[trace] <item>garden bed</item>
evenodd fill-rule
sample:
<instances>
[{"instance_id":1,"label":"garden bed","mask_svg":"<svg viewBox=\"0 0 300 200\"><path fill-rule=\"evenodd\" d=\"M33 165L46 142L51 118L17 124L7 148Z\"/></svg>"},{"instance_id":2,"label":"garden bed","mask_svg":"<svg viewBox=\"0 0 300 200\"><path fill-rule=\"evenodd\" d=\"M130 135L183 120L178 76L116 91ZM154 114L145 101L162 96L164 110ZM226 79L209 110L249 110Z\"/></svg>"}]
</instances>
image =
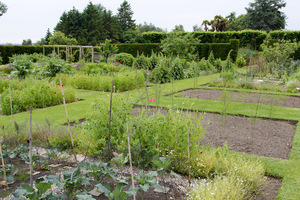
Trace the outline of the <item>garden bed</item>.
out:
<instances>
[{"instance_id":1,"label":"garden bed","mask_svg":"<svg viewBox=\"0 0 300 200\"><path fill-rule=\"evenodd\" d=\"M210 113L199 113L191 112L197 115L197 117L202 117L202 125L205 130L204 137L201 142L204 145L209 145L212 147L222 146L226 142L230 149L234 151L258 155L261 156L284 159L288 159L289 153L291 149L291 146L296 129L296 121L261 119L257 118L256 123L254 128L250 123L253 118L249 118L247 117L226 115L226 123L221 122L222 115ZM135 114L140 112L142 108L137 108L131 113ZM155 108L152 108L148 114L154 113L159 110ZM166 113L164 109L160 112ZM252 140L252 135L253 137L253 143Z\"/></svg>"},{"instance_id":2,"label":"garden bed","mask_svg":"<svg viewBox=\"0 0 300 200\"><path fill-rule=\"evenodd\" d=\"M229 97L228 101L232 101L246 103L256 103L269 105L276 106L287 107L296 108L300 108L300 97L296 96L290 96L272 95L268 94L252 93L244 93L240 92L230 91L229 93ZM202 89L192 89L183 91L177 93L184 97L195 98L211 100L221 100L222 98L223 92L222 90Z\"/></svg>"}]
</instances>

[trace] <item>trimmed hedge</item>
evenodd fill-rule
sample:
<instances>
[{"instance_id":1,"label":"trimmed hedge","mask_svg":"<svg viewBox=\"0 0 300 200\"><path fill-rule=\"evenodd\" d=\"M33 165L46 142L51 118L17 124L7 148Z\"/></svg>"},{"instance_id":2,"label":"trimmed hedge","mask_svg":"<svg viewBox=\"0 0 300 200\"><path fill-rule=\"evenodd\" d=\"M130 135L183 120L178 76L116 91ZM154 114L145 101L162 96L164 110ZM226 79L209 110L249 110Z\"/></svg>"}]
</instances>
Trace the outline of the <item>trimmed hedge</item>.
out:
<instances>
[{"instance_id":1,"label":"trimmed hedge","mask_svg":"<svg viewBox=\"0 0 300 200\"><path fill-rule=\"evenodd\" d=\"M230 42L231 39L239 39L240 41L240 46L242 47L246 47L248 46L255 50L255 48L258 50L265 39L267 35L267 33L263 31L249 30L243 30L245 31L212 32L207 32L203 31L193 32L194 36L199 39L202 43L226 43ZM146 32L148 33L143 33L143 37L147 43L160 43L162 39L166 39L167 33L152 32ZM182 32L182 34L186 34L189 32Z\"/></svg>"},{"instance_id":2,"label":"trimmed hedge","mask_svg":"<svg viewBox=\"0 0 300 200\"><path fill-rule=\"evenodd\" d=\"M134 56L136 58L138 53L139 55L143 54L146 56L151 56L152 52L157 53L161 51L160 46L160 44L156 43L128 43L124 44L116 44L119 50L118 53L128 53Z\"/></svg>"},{"instance_id":3,"label":"trimmed hedge","mask_svg":"<svg viewBox=\"0 0 300 200\"><path fill-rule=\"evenodd\" d=\"M141 34L143 35L142 36L146 43L161 43L161 41L167 37L167 33L163 32L145 32Z\"/></svg>"},{"instance_id":4,"label":"trimmed hedge","mask_svg":"<svg viewBox=\"0 0 300 200\"><path fill-rule=\"evenodd\" d=\"M9 57L11 57L16 54L24 54L43 53L43 46L35 46L17 45L0 45L0 55L3 59L3 64L5 64L9 63ZM45 47L45 54L47 55L52 53L53 49L53 47Z\"/></svg>"}]
</instances>

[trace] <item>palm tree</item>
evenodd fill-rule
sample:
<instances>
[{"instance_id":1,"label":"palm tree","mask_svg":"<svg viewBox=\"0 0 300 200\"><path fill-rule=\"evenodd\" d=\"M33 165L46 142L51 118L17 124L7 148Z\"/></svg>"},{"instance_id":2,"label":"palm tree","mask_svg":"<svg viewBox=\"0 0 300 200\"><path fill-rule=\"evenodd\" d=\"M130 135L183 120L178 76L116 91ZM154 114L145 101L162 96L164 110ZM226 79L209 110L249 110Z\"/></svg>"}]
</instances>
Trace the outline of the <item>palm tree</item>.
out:
<instances>
[{"instance_id":1,"label":"palm tree","mask_svg":"<svg viewBox=\"0 0 300 200\"><path fill-rule=\"evenodd\" d=\"M202 26L204 26L204 30L207 31L208 31L208 26L210 22L208 20L204 20L201 25Z\"/></svg>"}]
</instances>

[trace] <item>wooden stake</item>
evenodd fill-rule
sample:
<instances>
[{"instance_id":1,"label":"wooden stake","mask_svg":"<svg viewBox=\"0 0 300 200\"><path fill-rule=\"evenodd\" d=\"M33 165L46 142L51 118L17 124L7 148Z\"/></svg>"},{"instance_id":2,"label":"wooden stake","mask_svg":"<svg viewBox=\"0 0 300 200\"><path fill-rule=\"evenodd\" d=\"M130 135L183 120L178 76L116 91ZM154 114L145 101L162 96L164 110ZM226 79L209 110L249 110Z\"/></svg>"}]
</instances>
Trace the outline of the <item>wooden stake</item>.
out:
<instances>
[{"instance_id":1,"label":"wooden stake","mask_svg":"<svg viewBox=\"0 0 300 200\"><path fill-rule=\"evenodd\" d=\"M11 114L12 128L13 135L14 139L13 138L14 143L14 147L16 147L16 141L14 129L13 116L12 103L11 90L11 86L9 83L9 88L10 98L10 102Z\"/></svg>"},{"instance_id":2,"label":"wooden stake","mask_svg":"<svg viewBox=\"0 0 300 200\"><path fill-rule=\"evenodd\" d=\"M131 156L130 141L129 130L128 126L128 122L126 123L127 127L128 143L128 151L129 155L130 167L131 176L132 184L133 194L133 198L134 200L136 199L135 194L134 178L133 177L132 161Z\"/></svg>"},{"instance_id":3,"label":"wooden stake","mask_svg":"<svg viewBox=\"0 0 300 200\"><path fill-rule=\"evenodd\" d=\"M73 140L72 136L70 123L69 119L66 105L65 100L64 93L61 80L60 73L58 74L59 76L59 78L61 90L63 98L63 102L64 106L67 119L68 124L69 132L70 137L73 150L75 161L75 162L77 161L75 149Z\"/></svg>"},{"instance_id":4,"label":"wooden stake","mask_svg":"<svg viewBox=\"0 0 300 200\"><path fill-rule=\"evenodd\" d=\"M110 146L110 140L111 124L111 119L112 105L112 101L113 85L113 81L112 79L111 88L111 92L110 103L109 116L109 120L108 135L108 151L107 158L107 162L109 162L110 158L109 148Z\"/></svg>"},{"instance_id":5,"label":"wooden stake","mask_svg":"<svg viewBox=\"0 0 300 200\"><path fill-rule=\"evenodd\" d=\"M188 150L188 162L189 176L189 186L191 183L191 178L190 163L190 151L189 146L190 148L189 133L189 122L187 121L187 136ZM187 118L188 120L188 97L187 99Z\"/></svg>"},{"instance_id":6,"label":"wooden stake","mask_svg":"<svg viewBox=\"0 0 300 200\"><path fill-rule=\"evenodd\" d=\"M29 149L30 153L29 151L30 167L30 186L33 187L33 179L32 175L33 171L32 158L32 108L30 105L29 109L30 115L30 127L29 142Z\"/></svg>"},{"instance_id":7,"label":"wooden stake","mask_svg":"<svg viewBox=\"0 0 300 200\"><path fill-rule=\"evenodd\" d=\"M5 165L4 162L3 157L1 143L0 146L0 152L1 156L2 164L3 169L4 177L5 184L8 190L8 185L6 175Z\"/></svg>"}]
</instances>

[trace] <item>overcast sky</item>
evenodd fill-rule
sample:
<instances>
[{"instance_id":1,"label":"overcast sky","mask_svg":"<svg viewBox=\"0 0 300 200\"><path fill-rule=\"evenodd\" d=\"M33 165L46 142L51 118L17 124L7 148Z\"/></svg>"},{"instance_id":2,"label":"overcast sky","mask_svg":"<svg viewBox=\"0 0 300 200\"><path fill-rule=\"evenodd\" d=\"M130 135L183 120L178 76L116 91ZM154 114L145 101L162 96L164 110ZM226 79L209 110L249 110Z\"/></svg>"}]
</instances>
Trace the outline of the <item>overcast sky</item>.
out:
<instances>
[{"instance_id":1,"label":"overcast sky","mask_svg":"<svg viewBox=\"0 0 300 200\"><path fill-rule=\"evenodd\" d=\"M134 13L133 17L137 24L145 22L154 24L156 26L171 31L175 25L183 25L186 31L192 31L192 27L197 24L200 26L203 20L211 20L216 15L226 16L231 12L236 12L237 16L246 13L245 7L249 7L249 3L255 0L186 0L182 1L176 0L127 0L131 6ZM5 0L0 0L8 6L7 13L0 17L0 44L8 43L21 44L24 39L30 39L34 42L45 36L48 28L52 31L58 22L60 17L64 11L68 11L74 7L81 12L86 7L90 0ZM282 11L287 15L287 24L286 29L291 30L300 30L299 15L300 0L286 0L287 5ZM115 15L123 0L91 0L92 4L102 4L105 8L111 10Z\"/></svg>"}]
</instances>

